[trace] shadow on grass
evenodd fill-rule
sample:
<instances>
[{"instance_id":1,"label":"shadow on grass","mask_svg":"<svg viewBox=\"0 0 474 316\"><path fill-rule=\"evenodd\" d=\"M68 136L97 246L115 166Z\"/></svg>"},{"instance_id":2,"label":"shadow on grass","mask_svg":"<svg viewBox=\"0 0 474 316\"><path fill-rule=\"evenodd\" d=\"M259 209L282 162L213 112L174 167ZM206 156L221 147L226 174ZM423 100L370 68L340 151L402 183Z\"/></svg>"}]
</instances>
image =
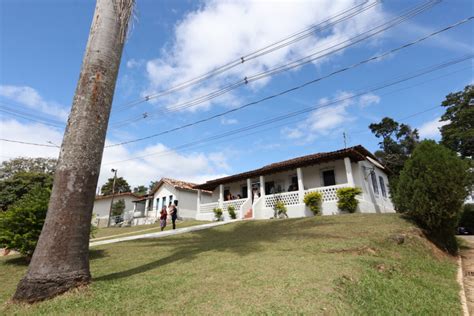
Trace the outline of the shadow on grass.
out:
<instances>
[{"instance_id":1,"label":"shadow on grass","mask_svg":"<svg viewBox=\"0 0 474 316\"><path fill-rule=\"evenodd\" d=\"M216 252L231 252L241 256L245 256L263 250L265 246L264 244L269 242L276 243L284 238L289 239L294 238L296 243L298 239L323 237L328 238L341 238L338 236L334 236L304 231L319 226L332 226L334 223L330 221L319 222L317 217L300 219L260 221L252 221L235 223L231 226L223 226L181 235L170 237L154 239L144 239L127 242L128 246L136 247L133 244L140 248L149 247L172 247L175 251L170 255L148 263L125 270L97 277L92 280L97 281L103 281L114 280L128 277L155 269L159 267L179 261L189 261L194 259L198 255L209 251Z\"/></svg>"},{"instance_id":2,"label":"shadow on grass","mask_svg":"<svg viewBox=\"0 0 474 316\"><path fill-rule=\"evenodd\" d=\"M30 261L28 257L22 256L15 256L14 258L6 259L3 263L7 265L24 266L28 266ZM89 256L89 260L93 260L101 258L106 257L106 251L99 249L90 249Z\"/></svg>"}]
</instances>

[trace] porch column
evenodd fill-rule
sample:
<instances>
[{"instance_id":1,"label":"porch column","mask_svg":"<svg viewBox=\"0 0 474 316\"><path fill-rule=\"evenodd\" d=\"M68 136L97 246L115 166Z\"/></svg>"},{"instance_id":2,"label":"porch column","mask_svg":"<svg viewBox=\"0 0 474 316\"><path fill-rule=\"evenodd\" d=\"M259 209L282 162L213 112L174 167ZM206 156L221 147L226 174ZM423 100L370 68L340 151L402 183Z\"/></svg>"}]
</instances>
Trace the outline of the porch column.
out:
<instances>
[{"instance_id":1,"label":"porch column","mask_svg":"<svg viewBox=\"0 0 474 316\"><path fill-rule=\"evenodd\" d=\"M224 193L224 189L223 184L220 184L219 187L219 208L222 209L223 209Z\"/></svg>"},{"instance_id":2,"label":"porch column","mask_svg":"<svg viewBox=\"0 0 474 316\"><path fill-rule=\"evenodd\" d=\"M251 199L252 199L252 188L251 179L247 179L247 197Z\"/></svg>"},{"instance_id":3,"label":"porch column","mask_svg":"<svg viewBox=\"0 0 474 316\"><path fill-rule=\"evenodd\" d=\"M345 167L346 171L347 178L347 182L350 187L354 187L354 180L352 171L351 162L349 157L345 157L344 160Z\"/></svg>"},{"instance_id":4,"label":"porch column","mask_svg":"<svg viewBox=\"0 0 474 316\"><path fill-rule=\"evenodd\" d=\"M304 190L303 177L303 173L301 168L297 168L297 174L298 190L299 202L300 204L304 203Z\"/></svg>"},{"instance_id":5,"label":"porch column","mask_svg":"<svg viewBox=\"0 0 474 316\"><path fill-rule=\"evenodd\" d=\"M264 198L266 194L265 193L265 178L262 174L262 176L260 176L260 193L261 197L263 197Z\"/></svg>"},{"instance_id":6,"label":"porch column","mask_svg":"<svg viewBox=\"0 0 474 316\"><path fill-rule=\"evenodd\" d=\"M198 189L197 192L197 213L195 214L199 214L200 213L201 197L202 192L201 189Z\"/></svg>"},{"instance_id":7,"label":"porch column","mask_svg":"<svg viewBox=\"0 0 474 316\"><path fill-rule=\"evenodd\" d=\"M145 199L145 205L144 216L147 217L148 215L149 199L147 199L149 198Z\"/></svg>"}]
</instances>

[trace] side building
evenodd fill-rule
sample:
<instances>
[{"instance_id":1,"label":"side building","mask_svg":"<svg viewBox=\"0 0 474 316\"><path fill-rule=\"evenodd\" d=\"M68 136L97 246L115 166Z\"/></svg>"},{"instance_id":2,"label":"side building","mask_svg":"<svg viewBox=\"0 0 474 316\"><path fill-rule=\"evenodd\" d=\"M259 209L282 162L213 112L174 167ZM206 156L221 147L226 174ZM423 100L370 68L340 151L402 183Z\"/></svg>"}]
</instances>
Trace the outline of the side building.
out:
<instances>
[{"instance_id":1,"label":"side building","mask_svg":"<svg viewBox=\"0 0 474 316\"><path fill-rule=\"evenodd\" d=\"M92 221L94 225L101 227L106 227L108 222L111 207L112 199L112 195L98 195L95 199L93 209L93 217ZM128 214L132 212L134 208L134 202L139 196L133 193L129 192L119 193L113 195L113 203L123 199L125 205L124 214Z\"/></svg>"},{"instance_id":2,"label":"side building","mask_svg":"<svg viewBox=\"0 0 474 316\"><path fill-rule=\"evenodd\" d=\"M195 219L197 214L198 190L194 188L197 184L169 178L162 178L151 192L147 195L133 201L135 205L132 225L152 224L160 217L159 213L163 206L168 207L170 203L177 203L178 207L178 216L182 219ZM207 202L211 202L213 193L204 189L201 194L201 201Z\"/></svg>"}]
</instances>

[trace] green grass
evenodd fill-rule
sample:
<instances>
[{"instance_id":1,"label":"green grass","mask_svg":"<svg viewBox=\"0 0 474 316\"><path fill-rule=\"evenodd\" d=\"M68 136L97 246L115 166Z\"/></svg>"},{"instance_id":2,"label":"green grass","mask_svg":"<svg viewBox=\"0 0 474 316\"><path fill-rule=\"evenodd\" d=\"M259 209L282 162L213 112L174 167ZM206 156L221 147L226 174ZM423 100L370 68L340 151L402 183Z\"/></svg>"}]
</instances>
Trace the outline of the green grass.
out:
<instances>
[{"instance_id":1,"label":"green grass","mask_svg":"<svg viewBox=\"0 0 474 316\"><path fill-rule=\"evenodd\" d=\"M102 228L98 229L91 241L98 240L102 240L119 237L126 236L130 236L151 233L161 231L159 223L148 225L144 225L125 227L116 227ZM176 221L176 228L181 228L198 225L210 223L205 221L189 220L183 221ZM168 230L172 229L172 224L173 223L169 222L164 230Z\"/></svg>"},{"instance_id":2,"label":"green grass","mask_svg":"<svg viewBox=\"0 0 474 316\"><path fill-rule=\"evenodd\" d=\"M385 315L461 315L456 278L456 264L454 259L439 252L428 242L417 234L413 226L396 215L370 215L352 214L337 216L283 220L247 221L234 223L211 229L157 239L138 240L95 247L92 251L91 269L94 279L90 286L32 306L5 304L0 308L0 314L191 314L315 314L332 315L336 314ZM6 301L13 294L16 284L27 268L18 258L1 258L0 263L0 300ZM389 237L396 233L405 233L407 237L404 243L399 245Z\"/></svg>"}]
</instances>

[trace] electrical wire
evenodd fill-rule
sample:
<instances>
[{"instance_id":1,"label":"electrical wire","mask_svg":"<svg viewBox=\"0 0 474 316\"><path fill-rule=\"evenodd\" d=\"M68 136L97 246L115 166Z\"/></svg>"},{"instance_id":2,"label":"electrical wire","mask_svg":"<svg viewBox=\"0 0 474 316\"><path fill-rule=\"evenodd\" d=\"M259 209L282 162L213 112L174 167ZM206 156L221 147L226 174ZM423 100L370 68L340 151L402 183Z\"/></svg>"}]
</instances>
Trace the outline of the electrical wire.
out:
<instances>
[{"instance_id":1,"label":"electrical wire","mask_svg":"<svg viewBox=\"0 0 474 316\"><path fill-rule=\"evenodd\" d=\"M417 44L427 39L446 31L468 22L474 19L474 16L472 16L457 22L437 31L431 33L414 41L408 43L385 52L381 54L361 61L333 72L327 75L314 79L272 95L260 99L226 111L184 125L146 136L106 146L106 147L114 147L142 141L180 130L186 128L203 123L228 114L233 113L246 108L260 103L300 89L335 75L349 70L370 62L380 59L401 50Z\"/></svg>"}]
</instances>

